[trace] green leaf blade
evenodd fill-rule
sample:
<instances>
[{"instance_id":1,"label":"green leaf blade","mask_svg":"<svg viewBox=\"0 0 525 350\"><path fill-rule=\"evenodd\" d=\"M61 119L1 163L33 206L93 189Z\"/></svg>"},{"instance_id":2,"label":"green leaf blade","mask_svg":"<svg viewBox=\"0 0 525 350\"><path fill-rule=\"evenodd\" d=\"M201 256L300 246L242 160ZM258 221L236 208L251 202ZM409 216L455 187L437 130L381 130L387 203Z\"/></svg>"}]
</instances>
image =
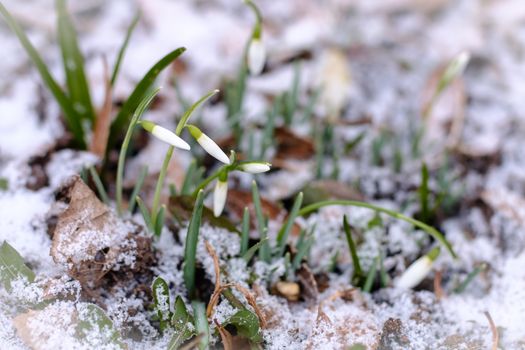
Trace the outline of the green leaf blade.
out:
<instances>
[{"instance_id":1,"label":"green leaf blade","mask_svg":"<svg viewBox=\"0 0 525 350\"><path fill-rule=\"evenodd\" d=\"M133 112L140 103L147 92L161 72L184 52L185 48L182 47L170 52L154 64L137 85L120 110L112 124L108 141L108 150L116 141L118 136L129 120Z\"/></svg>"},{"instance_id":2,"label":"green leaf blade","mask_svg":"<svg viewBox=\"0 0 525 350\"><path fill-rule=\"evenodd\" d=\"M20 278L24 278L30 283L34 281L35 275L33 271L28 268L20 254L10 245L5 240L0 247L0 281L8 291L12 290L11 283Z\"/></svg>"},{"instance_id":3,"label":"green leaf blade","mask_svg":"<svg viewBox=\"0 0 525 350\"><path fill-rule=\"evenodd\" d=\"M58 37L62 54L63 64L68 90L70 100L73 107L81 119L90 121L93 124L95 120L95 115L91 100L88 84L84 68L84 59L79 49L76 31L66 8L66 0L56 0L57 19Z\"/></svg>"}]
</instances>

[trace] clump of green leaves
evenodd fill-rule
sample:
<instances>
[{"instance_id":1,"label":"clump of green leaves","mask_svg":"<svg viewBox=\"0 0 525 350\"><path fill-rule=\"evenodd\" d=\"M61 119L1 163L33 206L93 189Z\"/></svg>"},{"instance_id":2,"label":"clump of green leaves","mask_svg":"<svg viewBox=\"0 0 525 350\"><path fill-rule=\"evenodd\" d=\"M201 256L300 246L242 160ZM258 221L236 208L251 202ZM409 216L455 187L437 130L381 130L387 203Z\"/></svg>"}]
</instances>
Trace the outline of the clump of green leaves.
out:
<instances>
[{"instance_id":1,"label":"clump of green leaves","mask_svg":"<svg viewBox=\"0 0 525 350\"><path fill-rule=\"evenodd\" d=\"M196 334L194 325L195 321L194 317L189 313L184 302L180 296L177 296L172 308L170 298L169 288L166 281L160 277L156 277L153 282L151 287L154 304L154 310L156 313L156 318L159 323L161 331L171 330L173 332L167 349L178 349L181 345L184 342Z\"/></svg>"},{"instance_id":2,"label":"clump of green leaves","mask_svg":"<svg viewBox=\"0 0 525 350\"><path fill-rule=\"evenodd\" d=\"M63 67L66 79L66 90L64 90L51 74L46 64L21 27L5 7L0 2L0 12L11 29L15 34L37 69L44 83L50 91L61 109L68 128L73 136L76 147L83 149L87 148L86 128L93 129L96 123L97 117L91 100L90 91L84 68L84 58L79 49L78 40L72 19L67 11L65 0L56 0L57 22L57 34L62 55ZM172 51L157 61L138 83L132 93L123 104L112 122L108 142L108 148L114 145L128 123L133 112L137 108L160 73L184 52L185 48L179 48ZM138 14L133 20L128 30L124 41L120 49L112 71L110 85L113 86L118 77L119 69L132 33L139 19Z\"/></svg>"}]
</instances>

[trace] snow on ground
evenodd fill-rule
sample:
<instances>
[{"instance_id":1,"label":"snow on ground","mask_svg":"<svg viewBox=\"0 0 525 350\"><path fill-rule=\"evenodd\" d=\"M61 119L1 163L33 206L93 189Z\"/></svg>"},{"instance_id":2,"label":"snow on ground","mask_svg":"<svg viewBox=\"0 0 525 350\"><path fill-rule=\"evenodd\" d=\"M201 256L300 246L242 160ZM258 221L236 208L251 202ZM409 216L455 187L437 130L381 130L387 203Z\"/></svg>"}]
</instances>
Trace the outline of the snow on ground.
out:
<instances>
[{"instance_id":1,"label":"snow on ground","mask_svg":"<svg viewBox=\"0 0 525 350\"><path fill-rule=\"evenodd\" d=\"M336 46L344 52L349 76L341 82L348 93L342 96L348 105L341 120L355 120L367 115L372 124L336 130L347 141L365 129L367 135L355 151L356 156L341 159L340 181L357 184L366 198L382 198L376 203L395 209L405 202L408 216L417 213L408 188L419 185L419 159L410 159L410 139L417 125L425 86L433 71L463 50L470 50L473 58L464 75L465 115L459 148L468 160L447 169L447 174L462 177L450 187L466 204L442 223L442 228L460 258L453 260L443 251L435 266L443 273L443 288L450 291L476 267L485 262L489 266L460 294L450 293L439 300L428 289L415 292L387 288L369 296L354 292L350 300L330 297L350 287L351 263L339 218L346 213L354 226L365 230L374 213L362 209L326 208L302 223L313 228L316 241L309 258L313 272L324 270L336 252L341 274L330 273L332 285L318 297L326 302L322 308L308 303L292 303L263 291L258 294L258 303L273 316L263 334L266 349L334 348L361 343L373 349L386 344L388 335L399 349L467 349L490 348L493 339L485 311L489 313L499 330L501 349L525 349L525 217L523 210L525 191L525 116L525 60L525 3L519 0L491 1L461 0L411 1L292 0L260 3L265 19L265 35L269 56L269 72L249 81L245 120L248 125L263 120L267 96L288 89L294 76L289 65L279 65L281 59L301 50L311 51L311 59L302 63L301 89L315 88L327 53ZM77 20L95 102L100 104L103 98L101 60L102 53L112 62L137 5L142 9L143 19L131 41L114 96L123 98L153 62L176 46L188 47L183 59L188 69L179 82L186 97L191 100L218 86L224 77L234 75L253 19L240 1L180 2L161 0L131 2L122 0L81 2L70 0L70 7L79 14ZM91 155L70 150L55 151L48 165L49 184L35 191L24 186L31 180L30 158L43 155L63 133L56 106L50 102L41 107L42 100L51 100L22 49L2 22L0 29L5 54L0 66L0 177L8 181L8 190L0 190L0 241L7 240L23 257L39 277L57 277L64 273L49 256L51 244L45 221L55 202L54 193L64 180L97 160ZM366 270L381 248L398 254L385 258L385 267L396 276L421 254L428 239L423 232L414 232L409 225L383 217L388 224L388 236L378 227L368 231L358 251ZM59 81L64 81L54 34L53 0L35 0L22 2L12 0L3 2L29 29L30 38L41 51ZM107 312L117 327L129 323L139 326L144 342L128 341L130 349L165 349L167 337L158 340L156 330L147 322L151 315L137 299L118 294L109 298ZM33 330L46 334L45 348L74 348L75 340L66 319L81 311L83 304L69 301L53 303L31 319ZM172 284L172 297L184 292L180 267L184 249L171 233L166 228L158 245L160 260L154 271ZM305 162L260 180L264 197L283 198L282 192L293 193L312 179L313 164ZM214 244L232 279L245 285L250 277L237 257L239 240L220 242L225 232L206 226L201 233ZM398 174L387 166L373 165L373 143L386 127L399 137L395 143L406 156ZM25 349L11 324L12 305L0 306L0 342L5 349ZM216 136L228 133L220 105L205 108L203 124ZM423 142L428 164L440 164L433 155L441 153L448 130L444 129ZM157 113L151 117L170 126L174 115L180 108L171 90L165 88L166 113ZM436 121L440 127L456 120L447 103L455 101L449 95L438 102ZM150 144L148 153L141 154L134 162L153 162L149 169L158 169L163 157L158 155L160 146ZM204 262L209 280L214 278L212 262L201 241L197 260ZM232 313L230 304L222 301L217 310L219 321ZM382 154L387 164L395 158L393 147L386 147ZM265 274L274 267L259 263L257 270ZM240 178L241 185L248 187L251 179ZM273 279L283 275L282 269L273 272ZM169 86L163 74L158 84ZM133 315L126 313L127 307L139 311ZM130 164L130 169L137 169L143 164Z\"/></svg>"}]
</instances>

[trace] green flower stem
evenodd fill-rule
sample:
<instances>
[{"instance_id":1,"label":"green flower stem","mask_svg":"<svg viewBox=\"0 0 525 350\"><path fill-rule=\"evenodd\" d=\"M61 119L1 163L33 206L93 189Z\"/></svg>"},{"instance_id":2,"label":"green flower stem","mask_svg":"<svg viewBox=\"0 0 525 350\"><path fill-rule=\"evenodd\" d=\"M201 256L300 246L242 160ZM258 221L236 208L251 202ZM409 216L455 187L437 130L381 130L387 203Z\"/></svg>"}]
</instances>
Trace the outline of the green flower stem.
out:
<instances>
[{"instance_id":1,"label":"green flower stem","mask_svg":"<svg viewBox=\"0 0 525 350\"><path fill-rule=\"evenodd\" d=\"M209 176L201 182L193 192L191 196L196 197L199 191L202 190L215 179L220 177L222 173L226 171L229 172L232 167L232 165L224 165L219 168L216 172Z\"/></svg>"},{"instance_id":2,"label":"green flower stem","mask_svg":"<svg viewBox=\"0 0 525 350\"><path fill-rule=\"evenodd\" d=\"M251 8L254 13L256 17L256 22L253 29L252 38L255 39L259 39L261 38L262 28L262 15L260 11L254 3L250 0L244 0L245 4Z\"/></svg>"},{"instance_id":3,"label":"green flower stem","mask_svg":"<svg viewBox=\"0 0 525 350\"><path fill-rule=\"evenodd\" d=\"M155 223L159 206L162 189L167 171L168 166L172 156L174 150L174 146L169 146L164 159L159 175L156 186L153 200L151 216L152 216L152 222Z\"/></svg>"},{"instance_id":4,"label":"green flower stem","mask_svg":"<svg viewBox=\"0 0 525 350\"><path fill-rule=\"evenodd\" d=\"M167 152L159 174L156 186L152 207L152 222L155 223L156 222L162 189L168 166L172 156L174 150L174 146L170 146ZM219 92L219 90L213 90L202 97L196 102L186 111L177 125L175 133L178 137L182 132L194 110L204 102ZM197 191L194 193L196 197L196 195Z\"/></svg>"},{"instance_id":5,"label":"green flower stem","mask_svg":"<svg viewBox=\"0 0 525 350\"><path fill-rule=\"evenodd\" d=\"M116 184L116 197L117 211L120 216L122 212L122 185L123 179L124 165L125 159L129 145L134 129L143 113L148 106L156 95L159 92L160 88L156 88L151 92L141 101L136 110L132 118L127 130L119 155L117 171Z\"/></svg>"},{"instance_id":6,"label":"green flower stem","mask_svg":"<svg viewBox=\"0 0 525 350\"><path fill-rule=\"evenodd\" d=\"M366 208L389 215L394 218L402 220L422 229L442 244L455 259L457 256L449 242L445 238L438 230L422 222L409 217L397 212L364 202L347 200L328 200L326 201L321 201L304 207L298 212L298 216L304 216L322 207L336 205L361 207Z\"/></svg>"}]
</instances>

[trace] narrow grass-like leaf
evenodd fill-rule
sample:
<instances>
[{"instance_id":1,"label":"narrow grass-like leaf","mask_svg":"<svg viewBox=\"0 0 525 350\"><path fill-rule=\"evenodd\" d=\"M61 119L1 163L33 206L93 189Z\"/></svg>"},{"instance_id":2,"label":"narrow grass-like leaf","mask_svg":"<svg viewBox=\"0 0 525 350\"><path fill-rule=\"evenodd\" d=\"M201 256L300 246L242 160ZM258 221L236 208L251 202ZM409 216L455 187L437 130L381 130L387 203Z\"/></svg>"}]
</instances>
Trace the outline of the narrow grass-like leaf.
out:
<instances>
[{"instance_id":1,"label":"narrow grass-like leaf","mask_svg":"<svg viewBox=\"0 0 525 350\"><path fill-rule=\"evenodd\" d=\"M322 127L318 125L314 130L315 155L315 169L316 169L315 173L316 179L321 179L323 176L324 161L325 159L324 155L325 153L325 146L323 134Z\"/></svg>"},{"instance_id":2,"label":"narrow grass-like leaf","mask_svg":"<svg viewBox=\"0 0 525 350\"><path fill-rule=\"evenodd\" d=\"M113 323L110 318L106 315L103 309L94 304L87 304L77 308L79 312L78 321L76 329L77 336L86 342L89 348L102 344L108 345L111 344L111 348L120 349L127 349L127 346L124 344L118 331L114 328ZM97 339L97 344L91 344L93 333L96 333L99 337L103 337L105 339Z\"/></svg>"},{"instance_id":3,"label":"narrow grass-like leaf","mask_svg":"<svg viewBox=\"0 0 525 350\"><path fill-rule=\"evenodd\" d=\"M303 112L302 122L306 122L308 121L312 118L313 112L319 98L321 90L318 88L313 91L313 92L308 103Z\"/></svg>"},{"instance_id":4,"label":"narrow grass-like leaf","mask_svg":"<svg viewBox=\"0 0 525 350\"><path fill-rule=\"evenodd\" d=\"M136 198L139 194L140 191L142 187L148 172L148 168L147 166L143 166L139 175L137 179L132 193L129 201L128 208L129 212L132 213L134 212L136 202Z\"/></svg>"},{"instance_id":5,"label":"narrow grass-like leaf","mask_svg":"<svg viewBox=\"0 0 525 350\"><path fill-rule=\"evenodd\" d=\"M111 86L114 86L116 80L118 76L121 64L130 39L133 32L140 18L140 12L137 12L133 18L131 23L126 32L125 38L119 50L114 66L111 78Z\"/></svg>"},{"instance_id":6,"label":"narrow grass-like leaf","mask_svg":"<svg viewBox=\"0 0 525 350\"><path fill-rule=\"evenodd\" d=\"M286 94L284 119L287 126L291 126L293 122L293 118L295 114L298 104L298 98L300 78L300 63L295 61L294 68L294 76L291 87L290 92Z\"/></svg>"},{"instance_id":7,"label":"narrow grass-like leaf","mask_svg":"<svg viewBox=\"0 0 525 350\"><path fill-rule=\"evenodd\" d=\"M57 21L58 35L62 56L69 97L74 109L83 120L88 120L92 125L95 120L95 115L91 100L89 89L84 69L84 60L78 45L76 32L66 8L65 0L56 0Z\"/></svg>"},{"instance_id":8,"label":"narrow grass-like leaf","mask_svg":"<svg viewBox=\"0 0 525 350\"><path fill-rule=\"evenodd\" d=\"M191 193L191 185L193 184L194 178L194 173L196 172L197 168L197 163L195 159L193 159L190 164L186 172L183 184L181 188L181 195L190 195Z\"/></svg>"},{"instance_id":9,"label":"narrow grass-like leaf","mask_svg":"<svg viewBox=\"0 0 525 350\"><path fill-rule=\"evenodd\" d=\"M190 220L186 237L183 273L185 284L188 291L188 295L193 299L195 292L195 282L196 260L196 255L199 231L200 230L203 207L204 195L203 190L200 190L197 196L191 219Z\"/></svg>"},{"instance_id":10,"label":"narrow grass-like leaf","mask_svg":"<svg viewBox=\"0 0 525 350\"><path fill-rule=\"evenodd\" d=\"M381 286L384 288L388 287L388 286L390 282L390 278L385 268L384 263L384 258L382 253L381 252L379 256L380 276Z\"/></svg>"},{"instance_id":11,"label":"narrow grass-like leaf","mask_svg":"<svg viewBox=\"0 0 525 350\"><path fill-rule=\"evenodd\" d=\"M348 244L351 257L354 268L352 279L352 283L355 285L360 285L363 277L363 274L355 243L352 237L351 227L348 222L345 214L343 217L343 226Z\"/></svg>"},{"instance_id":12,"label":"narrow grass-like leaf","mask_svg":"<svg viewBox=\"0 0 525 350\"><path fill-rule=\"evenodd\" d=\"M96 187L101 200L106 204L110 203L109 202L109 198L103 184L101 179L96 170L93 166L90 166L89 169L90 174L93 180Z\"/></svg>"},{"instance_id":13,"label":"narrow grass-like leaf","mask_svg":"<svg viewBox=\"0 0 525 350\"><path fill-rule=\"evenodd\" d=\"M292 267L295 271L299 268L304 257L308 255L309 252L315 241L314 237L310 237L306 239L305 239L301 245L298 248L297 252L294 257L292 261Z\"/></svg>"},{"instance_id":14,"label":"narrow grass-like leaf","mask_svg":"<svg viewBox=\"0 0 525 350\"><path fill-rule=\"evenodd\" d=\"M205 102L219 92L220 91L216 89L209 92L198 100L189 108L184 113L176 127L175 134L180 135L183 129L187 124L191 116L196 109Z\"/></svg>"},{"instance_id":15,"label":"narrow grass-like leaf","mask_svg":"<svg viewBox=\"0 0 525 350\"><path fill-rule=\"evenodd\" d=\"M259 249L265 244L267 243L268 239L267 237L266 237L255 244L246 251L242 256L244 260L245 260L247 264L252 258L257 251Z\"/></svg>"},{"instance_id":16,"label":"narrow grass-like leaf","mask_svg":"<svg viewBox=\"0 0 525 350\"><path fill-rule=\"evenodd\" d=\"M421 211L420 216L423 222L428 222L430 217L429 208L429 192L428 183L429 177L428 168L424 162L421 169L421 184L418 190L420 203L420 209Z\"/></svg>"},{"instance_id":17,"label":"narrow grass-like leaf","mask_svg":"<svg viewBox=\"0 0 525 350\"><path fill-rule=\"evenodd\" d=\"M260 341L260 336L259 331L260 329L259 320L256 314L246 309L238 311L229 318L225 323L231 325L235 326L237 333L243 337L248 339L252 341Z\"/></svg>"},{"instance_id":18,"label":"narrow grass-like leaf","mask_svg":"<svg viewBox=\"0 0 525 350\"><path fill-rule=\"evenodd\" d=\"M134 110L136 110L139 105L144 99L152 85L161 71L167 67L185 51L185 48L181 47L169 53L159 60L145 75L137 85L120 110L112 124L110 132L110 136L108 142L108 149L112 149L111 148L117 140L118 136L125 127L125 126L129 121Z\"/></svg>"},{"instance_id":19,"label":"narrow grass-like leaf","mask_svg":"<svg viewBox=\"0 0 525 350\"><path fill-rule=\"evenodd\" d=\"M355 148L359 145L366 135L366 132L362 132L359 134L349 142L345 144L344 149L344 153L347 154L351 153Z\"/></svg>"},{"instance_id":20,"label":"narrow grass-like leaf","mask_svg":"<svg viewBox=\"0 0 525 350\"><path fill-rule=\"evenodd\" d=\"M165 205L162 205L157 214L155 217L155 223L154 232L157 237L160 237L164 223L164 222L166 207Z\"/></svg>"},{"instance_id":21,"label":"narrow grass-like leaf","mask_svg":"<svg viewBox=\"0 0 525 350\"><path fill-rule=\"evenodd\" d=\"M241 236L241 243L240 254L241 256L245 255L248 249L249 240L250 222L250 218L249 209L245 206L243 213L242 225Z\"/></svg>"},{"instance_id":22,"label":"narrow grass-like leaf","mask_svg":"<svg viewBox=\"0 0 525 350\"><path fill-rule=\"evenodd\" d=\"M252 183L252 195L257 221L257 226L259 233L261 241L265 240L267 236L267 230L264 217L262 211L261 202L259 193L257 185L254 180ZM261 246L259 252L259 257L264 261L268 263L271 261L270 248L267 241Z\"/></svg>"},{"instance_id":23,"label":"narrow grass-like leaf","mask_svg":"<svg viewBox=\"0 0 525 350\"><path fill-rule=\"evenodd\" d=\"M196 301L192 301L192 306L194 314L195 322L195 326L197 334L201 334L203 335L200 341L198 346L199 350L203 350L207 349L209 344L210 336L209 326L206 314L206 308L204 303Z\"/></svg>"},{"instance_id":24,"label":"narrow grass-like leaf","mask_svg":"<svg viewBox=\"0 0 525 350\"><path fill-rule=\"evenodd\" d=\"M370 293L371 290L373 286L377 272L378 258L376 257L373 261L372 265L367 275L365 282L363 286L363 292Z\"/></svg>"},{"instance_id":25,"label":"narrow grass-like leaf","mask_svg":"<svg viewBox=\"0 0 525 350\"><path fill-rule=\"evenodd\" d=\"M151 288L154 303L154 307L158 317L160 324L160 330L163 331L168 327L172 316L172 312L170 310L170 299L169 288L167 283L164 279L160 277L156 277L153 282Z\"/></svg>"},{"instance_id":26,"label":"narrow grass-like leaf","mask_svg":"<svg viewBox=\"0 0 525 350\"><path fill-rule=\"evenodd\" d=\"M151 91L142 99L138 105L130 122L123 142L120 150L117 168L116 185L116 197L117 211L120 215L122 212L122 185L124 173L124 167L125 159L134 129L146 109L160 90L159 88L158 88Z\"/></svg>"},{"instance_id":27,"label":"narrow grass-like leaf","mask_svg":"<svg viewBox=\"0 0 525 350\"><path fill-rule=\"evenodd\" d=\"M278 113L279 103L279 98L276 98L271 109L268 114L267 120L266 120L263 132L261 144L261 149L259 159L265 159L266 153L269 147L273 146L274 140L273 140L275 125L275 120Z\"/></svg>"},{"instance_id":28,"label":"narrow grass-like leaf","mask_svg":"<svg viewBox=\"0 0 525 350\"><path fill-rule=\"evenodd\" d=\"M70 100L52 76L43 60L29 40L28 38L20 26L11 15L4 6L0 2L0 12L3 16L11 30L16 34L21 44L26 51L35 66L39 72L42 79L55 98L55 99L63 111L65 120L69 129L73 135L77 146L82 149L85 149L86 145L84 137L84 132L81 121L81 118L75 110Z\"/></svg>"},{"instance_id":29,"label":"narrow grass-like leaf","mask_svg":"<svg viewBox=\"0 0 525 350\"><path fill-rule=\"evenodd\" d=\"M149 230L152 231L153 226L152 225L151 216L148 210L148 209L142 200L138 195L136 198L136 201L138 205L142 215L145 223Z\"/></svg>"},{"instance_id":30,"label":"narrow grass-like leaf","mask_svg":"<svg viewBox=\"0 0 525 350\"><path fill-rule=\"evenodd\" d=\"M284 255L289 234L302 204L303 197L303 193L301 191L297 196L295 200L291 211L286 222L282 227L278 233L277 238L277 256L280 257Z\"/></svg>"},{"instance_id":31,"label":"narrow grass-like leaf","mask_svg":"<svg viewBox=\"0 0 525 350\"><path fill-rule=\"evenodd\" d=\"M425 231L444 246L455 259L457 256L450 244L440 232L434 228L422 222L404 215L400 213L374 205L369 203L357 201L345 200L328 200L326 201L321 201L304 207L299 211L298 216L304 216L322 207L334 205L351 206L367 208L379 212L384 213L394 218L402 220L411 224Z\"/></svg>"},{"instance_id":32,"label":"narrow grass-like leaf","mask_svg":"<svg viewBox=\"0 0 525 350\"><path fill-rule=\"evenodd\" d=\"M0 247L0 281L9 293L11 290L11 283L17 279L24 278L29 282L33 282L35 278L34 272L28 268L20 254L10 245L5 240Z\"/></svg>"},{"instance_id":33,"label":"narrow grass-like leaf","mask_svg":"<svg viewBox=\"0 0 525 350\"><path fill-rule=\"evenodd\" d=\"M463 293L464 291L467 287L478 274L487 269L487 265L486 263L482 263L482 264L478 266L472 271L468 274L464 281L459 284L453 291L454 293L459 294Z\"/></svg>"}]
</instances>

